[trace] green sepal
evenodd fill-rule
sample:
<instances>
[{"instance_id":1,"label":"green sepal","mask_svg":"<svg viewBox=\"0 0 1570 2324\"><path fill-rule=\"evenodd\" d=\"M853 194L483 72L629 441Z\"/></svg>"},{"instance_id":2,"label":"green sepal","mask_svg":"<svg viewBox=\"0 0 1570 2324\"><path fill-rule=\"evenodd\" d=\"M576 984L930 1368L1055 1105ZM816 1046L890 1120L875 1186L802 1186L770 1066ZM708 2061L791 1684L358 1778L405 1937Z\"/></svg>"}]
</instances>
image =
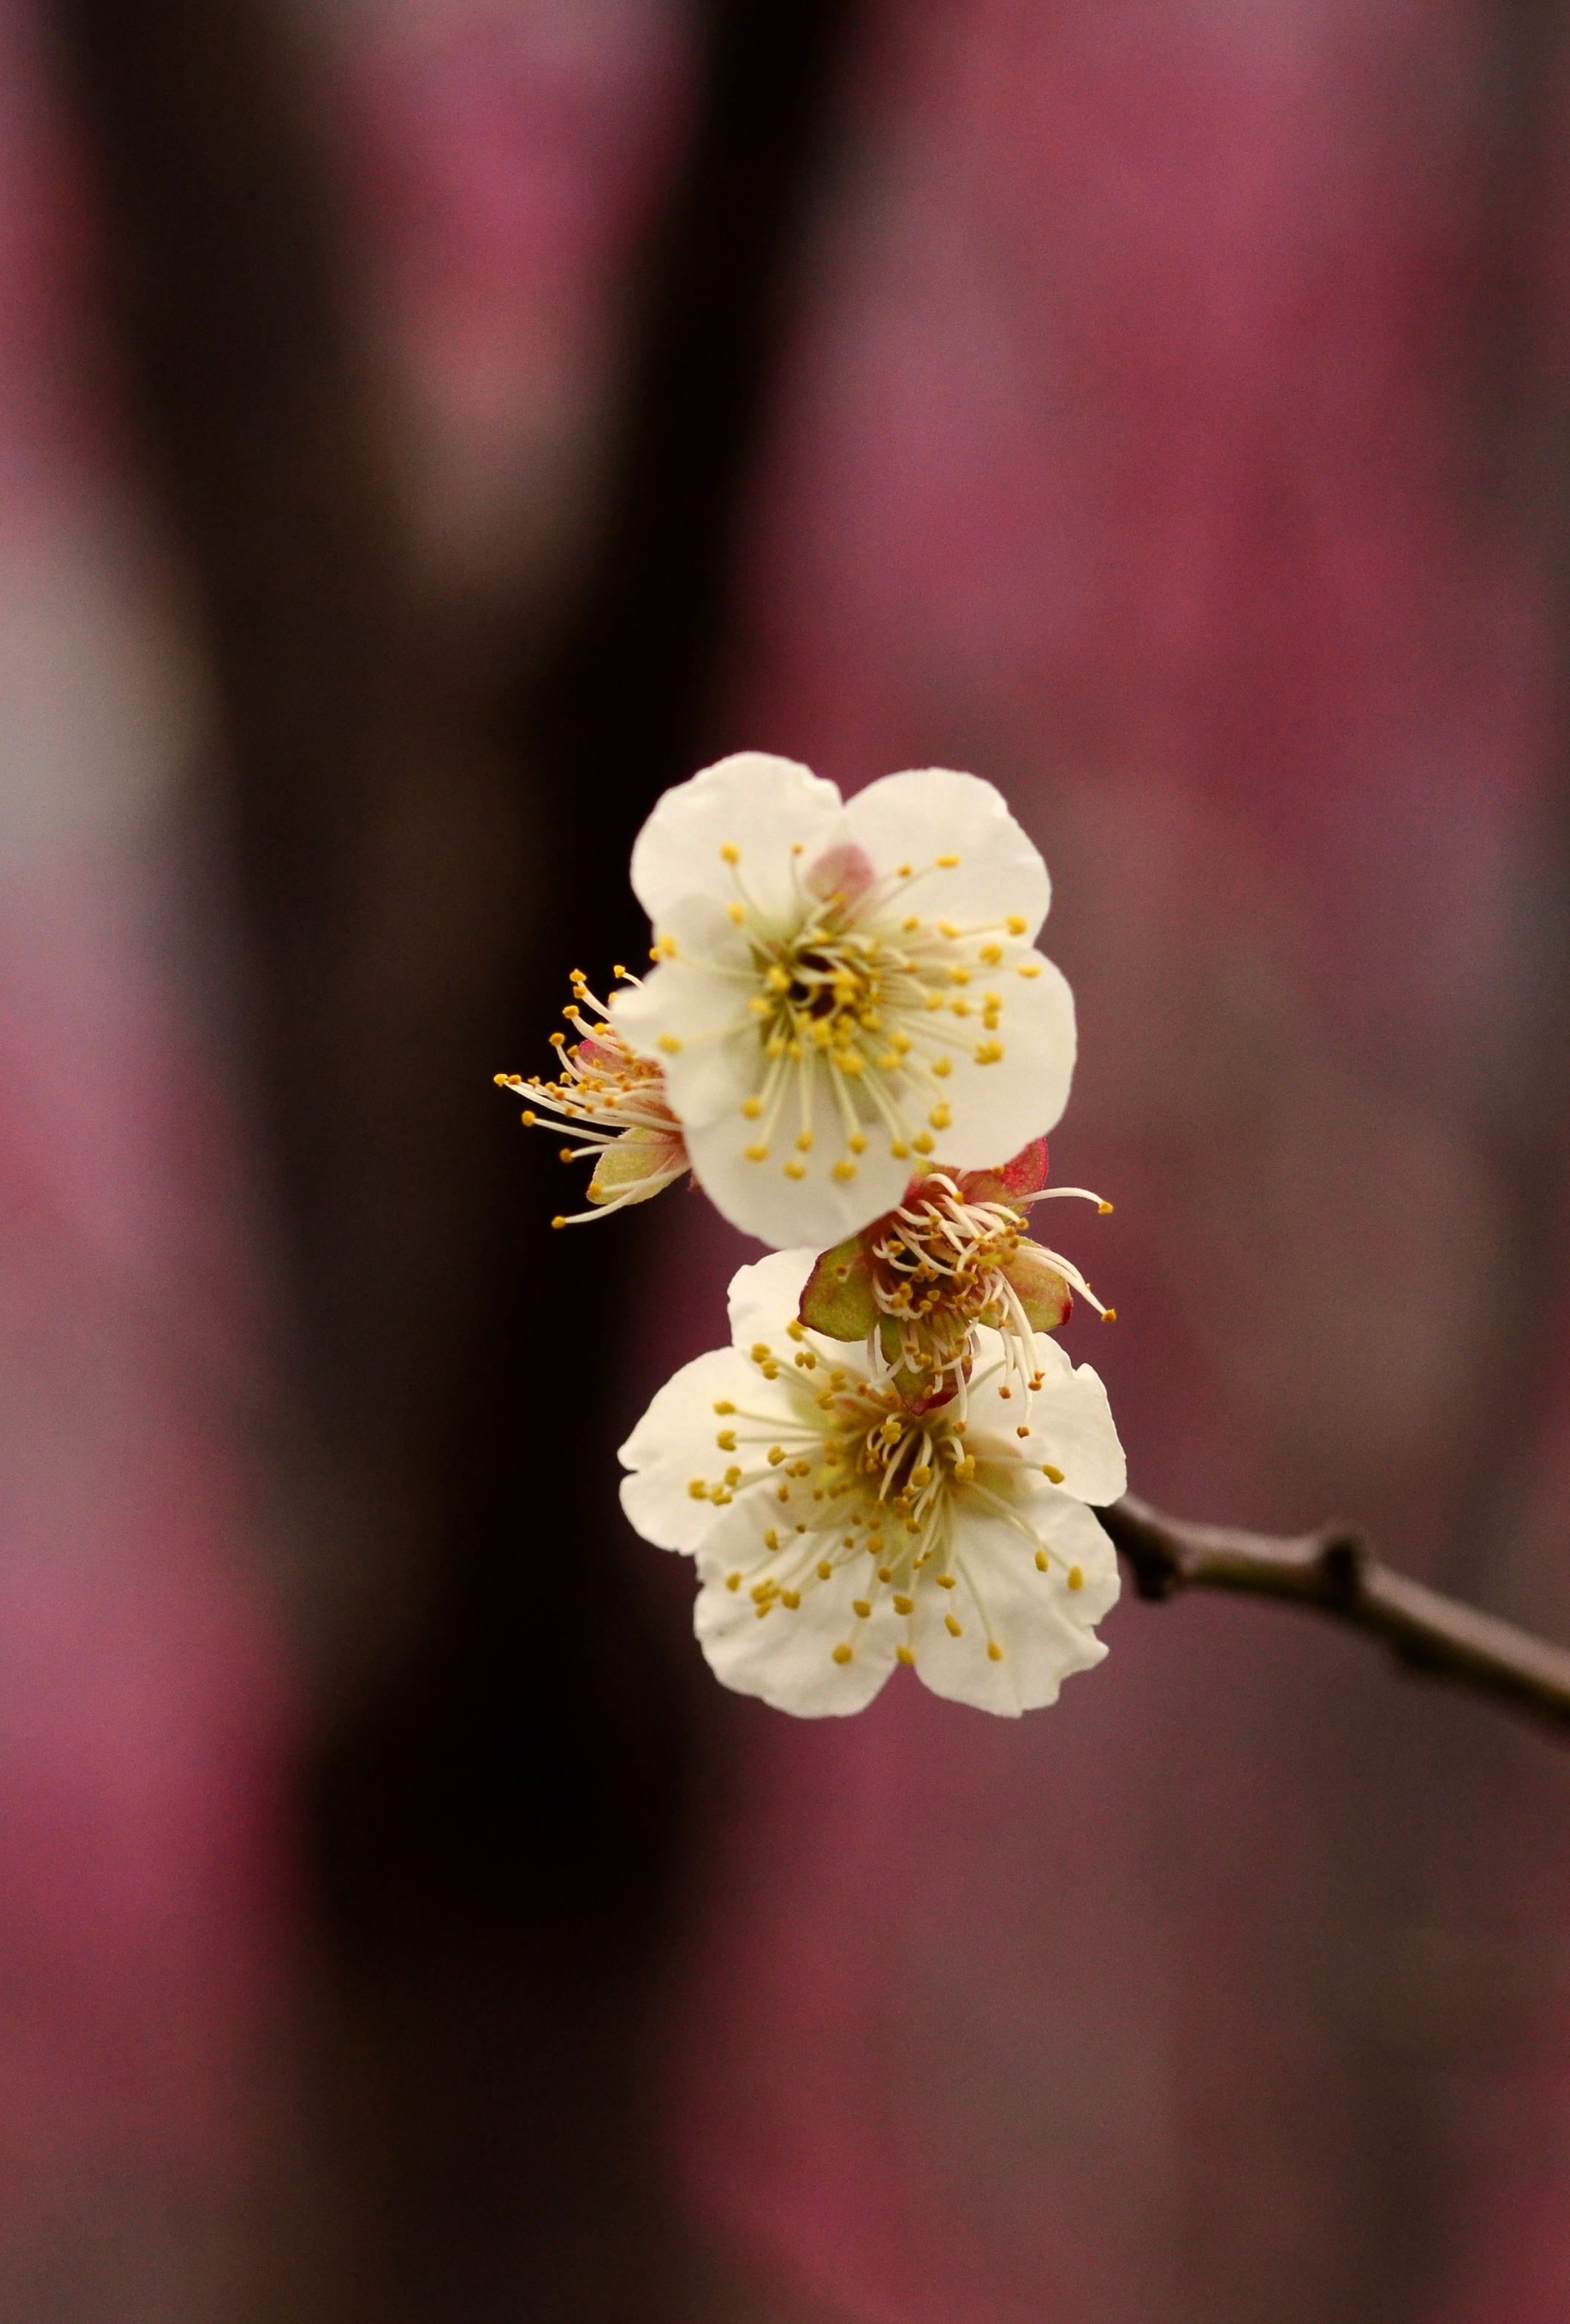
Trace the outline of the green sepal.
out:
<instances>
[{"instance_id":1,"label":"green sepal","mask_svg":"<svg viewBox=\"0 0 1570 2324\"><path fill-rule=\"evenodd\" d=\"M879 1322L881 1313L876 1297L871 1260L862 1235L856 1235L821 1255L814 1265L801 1298L798 1318L805 1327L838 1341L855 1342L866 1339Z\"/></svg>"},{"instance_id":2,"label":"green sepal","mask_svg":"<svg viewBox=\"0 0 1570 2324\"><path fill-rule=\"evenodd\" d=\"M1042 1248L1029 1241L1021 1244L1002 1270L1019 1299L1026 1317L1034 1331L1051 1331L1059 1327L1071 1314L1073 1301L1070 1285Z\"/></svg>"},{"instance_id":3,"label":"green sepal","mask_svg":"<svg viewBox=\"0 0 1570 2324\"><path fill-rule=\"evenodd\" d=\"M638 1129L627 1131L600 1151L587 1190L588 1201L598 1205L623 1197L639 1180L653 1179L647 1194L634 1199L647 1199L660 1191L673 1173L673 1156L677 1150L671 1134Z\"/></svg>"}]
</instances>

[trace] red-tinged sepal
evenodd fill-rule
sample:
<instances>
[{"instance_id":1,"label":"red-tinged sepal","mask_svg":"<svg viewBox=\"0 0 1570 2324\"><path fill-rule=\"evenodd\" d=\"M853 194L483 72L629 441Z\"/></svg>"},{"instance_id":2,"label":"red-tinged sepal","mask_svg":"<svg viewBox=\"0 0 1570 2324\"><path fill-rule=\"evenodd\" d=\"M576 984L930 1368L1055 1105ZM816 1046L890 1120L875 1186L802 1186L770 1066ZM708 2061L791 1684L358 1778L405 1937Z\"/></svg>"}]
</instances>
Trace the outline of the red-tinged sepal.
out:
<instances>
[{"instance_id":1,"label":"red-tinged sepal","mask_svg":"<svg viewBox=\"0 0 1570 2324\"><path fill-rule=\"evenodd\" d=\"M1045 1139L1035 1139L1009 1161L995 1167L962 1174L957 1181L963 1201L972 1204L997 1202L1016 1204L1021 1198L1040 1192L1047 1184L1048 1149Z\"/></svg>"}]
</instances>

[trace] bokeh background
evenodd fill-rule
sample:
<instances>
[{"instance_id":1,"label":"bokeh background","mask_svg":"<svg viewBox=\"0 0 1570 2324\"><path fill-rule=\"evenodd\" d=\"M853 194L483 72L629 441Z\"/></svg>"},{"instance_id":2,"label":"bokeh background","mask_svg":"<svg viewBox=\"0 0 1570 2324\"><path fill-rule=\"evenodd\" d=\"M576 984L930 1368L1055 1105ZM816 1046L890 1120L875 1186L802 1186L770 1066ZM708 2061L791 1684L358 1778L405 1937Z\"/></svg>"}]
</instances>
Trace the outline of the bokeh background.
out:
<instances>
[{"instance_id":1,"label":"bokeh background","mask_svg":"<svg viewBox=\"0 0 1570 2324\"><path fill-rule=\"evenodd\" d=\"M1570 1638L1570 22L1553 0L4 0L0 60L0 2317L29 2324L1562 2324L1570 2302L1570 1767L1539 1735L1397 1679L1362 1642L1242 1603L1121 1608L1106 1667L1016 1727L895 1686L858 1720L799 1725L712 1687L688 1634L689 1577L621 1528L611 1452L657 1379L721 1335L723 1282L746 1250L693 1194L554 1238L559 1169L487 1081L542 1061L569 970L635 956L626 848L657 791L730 747L784 751L849 787L908 763L967 766L1002 785L1055 872L1049 944L1079 993L1084 1057L1056 1168L1117 1201L1074 1245L1123 1321L1069 1330L1109 1379L1140 1490L1189 1515L1285 1528L1344 1517L1437 1585Z\"/></svg>"}]
</instances>

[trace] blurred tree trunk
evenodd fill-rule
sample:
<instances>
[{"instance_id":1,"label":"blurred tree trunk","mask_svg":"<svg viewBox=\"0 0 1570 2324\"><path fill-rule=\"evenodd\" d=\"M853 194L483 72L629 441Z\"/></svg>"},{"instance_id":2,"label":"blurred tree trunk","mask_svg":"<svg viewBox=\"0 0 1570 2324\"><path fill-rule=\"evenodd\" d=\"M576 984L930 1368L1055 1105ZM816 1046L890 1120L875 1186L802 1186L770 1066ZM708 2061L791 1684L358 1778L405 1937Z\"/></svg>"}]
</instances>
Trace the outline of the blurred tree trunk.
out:
<instances>
[{"instance_id":1,"label":"blurred tree trunk","mask_svg":"<svg viewBox=\"0 0 1570 2324\"><path fill-rule=\"evenodd\" d=\"M273 2317L652 2319L684 2311L650 2111L648 2037L691 1712L647 1601L623 1582L613 1455L622 1241L549 1236L555 1162L486 1085L555 1019L568 941L621 957L642 941L620 890L627 845L655 793L686 770L714 678L731 522L780 318L780 262L816 151L840 5L713 5L701 20L701 100L693 142L649 263L591 585L570 638L519 640L511 670L451 678L440 609L419 602L354 316L335 183L298 28L266 0L57 0L64 50L95 171L133 406L216 675L224 729L201 799L226 844L241 936L256 1130L287 1293L274 1470L288 1574L322 1719L308 1785L317 1982L302 2010L304 2090L268 2227L276 2258L249 2289L247 2311Z\"/></svg>"}]
</instances>

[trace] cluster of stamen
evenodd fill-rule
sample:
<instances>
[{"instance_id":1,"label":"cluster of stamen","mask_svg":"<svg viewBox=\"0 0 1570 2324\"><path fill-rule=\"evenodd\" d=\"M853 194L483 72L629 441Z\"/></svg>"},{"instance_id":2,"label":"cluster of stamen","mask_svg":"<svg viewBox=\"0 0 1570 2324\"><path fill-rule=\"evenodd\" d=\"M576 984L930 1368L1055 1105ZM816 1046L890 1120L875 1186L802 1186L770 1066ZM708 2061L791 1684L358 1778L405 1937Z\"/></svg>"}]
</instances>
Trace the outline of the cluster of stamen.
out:
<instances>
[{"instance_id":1,"label":"cluster of stamen","mask_svg":"<svg viewBox=\"0 0 1570 2324\"><path fill-rule=\"evenodd\" d=\"M584 1212L552 1219L555 1228L596 1219L648 1197L683 1175L688 1167L681 1127L666 1102L662 1066L630 1051L580 970L572 971L572 998L563 1013L579 1038L574 1041L558 1029L549 1037L560 1069L556 1080L498 1073L496 1084L530 1101L521 1118L527 1127L565 1127L573 1142L559 1149L564 1163L591 1157L598 1164L609 1148L634 1146L647 1167L635 1176L621 1175L615 1193ZM634 985L639 981L619 964L614 973L618 979Z\"/></svg>"},{"instance_id":2,"label":"cluster of stamen","mask_svg":"<svg viewBox=\"0 0 1570 2324\"><path fill-rule=\"evenodd\" d=\"M871 1248L873 1290L878 1307L897 1335L897 1366L915 1397L930 1400L950 1395L964 1400L977 1326L986 1326L1000 1333L1005 1371L1029 1399L1042 1383L1035 1358L1035 1330L1007 1270L1027 1240L1027 1222L1019 1204L1055 1195L1094 1201L1104 1213L1113 1207L1084 1188L1051 1189L1010 1201L969 1201L951 1175L933 1170L912 1186L905 1202L886 1216ZM1039 1253L1106 1321L1115 1319L1072 1262L1052 1250Z\"/></svg>"},{"instance_id":3,"label":"cluster of stamen","mask_svg":"<svg viewBox=\"0 0 1570 2324\"><path fill-rule=\"evenodd\" d=\"M765 1488L782 1507L761 1537L767 1562L749 1578L735 1570L724 1577L732 1592L747 1586L757 1618L799 1610L806 1596L846 1568L857 1569L860 1586L850 1605L854 1622L870 1618L883 1591L907 1625L923 1589L950 1592L943 1625L950 1637L962 1637L969 1619L979 1624L991 1660L1003 1658L980 1590L962 1554L955 1507L962 1497L973 1497L1015 1528L1029 1545L1036 1570L1077 1591L1083 1574L1042 1543L1009 1496L1009 1472L1022 1466L1022 1453L984 1441L974 1446L957 1399L921 1416L913 1415L891 1383L868 1380L823 1357L799 1323L791 1324L789 1350L757 1342L748 1356L765 1380L788 1382L789 1418L718 1400L715 1446L728 1459L718 1475L691 1480L691 1496L722 1508L750 1489ZM831 1648L837 1663L853 1659L853 1635ZM910 1665L916 1659L908 1631L897 1659ZM1050 1463L1038 1464L1051 1482L1062 1482L1062 1472Z\"/></svg>"},{"instance_id":4,"label":"cluster of stamen","mask_svg":"<svg viewBox=\"0 0 1570 2324\"><path fill-rule=\"evenodd\" d=\"M803 1179L821 1140L836 1155L830 1174L842 1181L852 1180L871 1138L884 1138L894 1158L930 1157L951 1117L943 1085L961 1054L984 1065L1002 1063L1005 975L1039 976L1040 962L1016 958L1029 927L1018 915L971 927L907 908L915 889L959 865L959 856L946 853L920 867L907 862L884 876L850 877L822 897L803 874L800 846L792 853L794 906L784 925L758 906L746 887L739 848L729 843L720 850L736 890L727 910L748 940L752 967L731 972L755 987L748 1003L761 1053L759 1083L740 1105L748 1127L747 1158L762 1165L775 1159L789 1179ZM678 956L668 936L654 947L656 959ZM675 1053L683 1043L668 1036L662 1045Z\"/></svg>"}]
</instances>

